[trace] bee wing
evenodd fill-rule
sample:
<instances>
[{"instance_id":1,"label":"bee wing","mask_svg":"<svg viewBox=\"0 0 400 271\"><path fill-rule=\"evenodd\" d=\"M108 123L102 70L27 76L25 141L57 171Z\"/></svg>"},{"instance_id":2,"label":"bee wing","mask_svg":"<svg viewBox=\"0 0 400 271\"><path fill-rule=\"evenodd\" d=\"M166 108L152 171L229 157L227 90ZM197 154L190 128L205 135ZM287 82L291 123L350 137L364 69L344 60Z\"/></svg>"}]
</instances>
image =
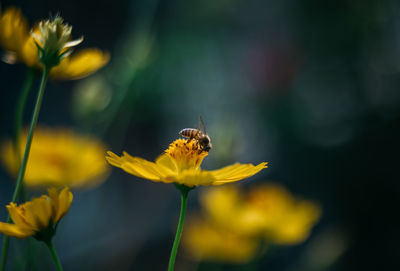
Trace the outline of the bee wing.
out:
<instances>
[{"instance_id":1,"label":"bee wing","mask_svg":"<svg viewBox=\"0 0 400 271\"><path fill-rule=\"evenodd\" d=\"M200 127L202 132L203 130L204 134L208 134L206 132L206 130L203 119L202 119L201 115L199 116L200 122Z\"/></svg>"}]
</instances>

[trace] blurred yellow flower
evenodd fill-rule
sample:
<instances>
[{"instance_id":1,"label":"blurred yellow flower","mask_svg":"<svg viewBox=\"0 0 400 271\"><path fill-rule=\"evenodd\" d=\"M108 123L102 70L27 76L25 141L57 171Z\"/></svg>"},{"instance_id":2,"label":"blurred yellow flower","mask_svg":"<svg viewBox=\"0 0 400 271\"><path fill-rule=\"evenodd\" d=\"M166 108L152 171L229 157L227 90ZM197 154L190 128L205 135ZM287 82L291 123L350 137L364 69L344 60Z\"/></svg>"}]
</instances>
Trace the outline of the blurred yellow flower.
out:
<instances>
[{"instance_id":1,"label":"blurred yellow flower","mask_svg":"<svg viewBox=\"0 0 400 271\"><path fill-rule=\"evenodd\" d=\"M38 48L35 42L44 46L46 45L45 38L53 40L52 44L47 45L47 49L53 46L49 46L57 43L67 49L78 44L82 40L70 41L64 40L58 41L54 41L53 36L51 31L44 31L52 28L46 27L46 23L51 24L49 21L43 21L30 30L28 30L28 24L26 20L23 16L20 10L13 7L8 7L0 16L0 43L9 53L12 57L8 57L8 59L13 59L13 57L17 60L22 61L29 67L41 69L39 61ZM110 57L108 53L95 48L90 49L84 49L70 56L63 58L60 63L51 70L50 75L53 79L68 80L73 80L85 77L93 73L108 63ZM65 33L70 33L70 27L66 26ZM69 38L69 34L64 36Z\"/></svg>"},{"instance_id":2,"label":"blurred yellow flower","mask_svg":"<svg viewBox=\"0 0 400 271\"><path fill-rule=\"evenodd\" d=\"M320 208L312 202L296 199L283 187L276 185L259 185L251 187L246 193L235 186L224 186L208 190L201 194L200 201L202 209L202 214L191 218L187 224L183 238L183 242L187 255L197 261L209 260L230 263L247 263L264 251L268 244L289 245L300 243L308 237L312 228L319 218L321 213Z\"/></svg>"},{"instance_id":3,"label":"blurred yellow flower","mask_svg":"<svg viewBox=\"0 0 400 271\"><path fill-rule=\"evenodd\" d=\"M186 223L185 228L185 232L183 236L183 245L187 255L197 261L202 261L206 260L237 264L246 263L252 260L257 255L259 243L257 239L242 235L237 232L224 228L219 227L206 220L195 218Z\"/></svg>"},{"instance_id":4,"label":"blurred yellow flower","mask_svg":"<svg viewBox=\"0 0 400 271\"><path fill-rule=\"evenodd\" d=\"M263 229L265 238L271 242L282 245L289 244L296 244L302 242L307 239L312 228L319 219L321 215L321 208L314 203L307 200L295 198L291 193L281 186L275 185L263 185L249 190L248 199L248 208L252 211L259 214L264 217Z\"/></svg>"},{"instance_id":5,"label":"blurred yellow flower","mask_svg":"<svg viewBox=\"0 0 400 271\"><path fill-rule=\"evenodd\" d=\"M200 195L200 202L205 216L214 223L219 226L239 233L251 236L252 235L257 235L262 229L265 220L264 216L261 212L255 211L249 207L246 201L246 196L237 186L226 186L211 190L208 190Z\"/></svg>"},{"instance_id":6,"label":"blurred yellow flower","mask_svg":"<svg viewBox=\"0 0 400 271\"><path fill-rule=\"evenodd\" d=\"M33 140L30 152L30 158L27 165L24 181L27 186L68 186L72 188L80 188L93 187L102 183L108 176L110 168L104 158L104 154L106 149L102 142L92 137L80 135L66 128L51 128L37 127ZM2 144L1 159L6 169L14 176L17 174L19 165L11 140ZM25 132L20 142L21 156L25 146L27 133Z\"/></svg>"},{"instance_id":7,"label":"blurred yellow flower","mask_svg":"<svg viewBox=\"0 0 400 271\"><path fill-rule=\"evenodd\" d=\"M209 171L200 169L200 165L205 157L208 155L208 152L202 151L197 143L194 140L176 139L162 155L157 158L155 162L151 162L138 157L134 157L124 152L121 157L109 151L106 159L112 165L121 168L126 172L135 176L156 182L173 183L184 185L188 187L194 187L200 185L221 185L227 183L235 182L249 177L254 175L266 167L267 163L263 162L256 166L249 164L241 164L237 163L218 170Z\"/></svg>"},{"instance_id":8,"label":"blurred yellow flower","mask_svg":"<svg viewBox=\"0 0 400 271\"><path fill-rule=\"evenodd\" d=\"M231 186L218 188L203 194L201 198L201 203L206 214L206 216L217 224L243 234L257 236L262 236L266 242L271 242L277 244L294 244L299 243L307 239L314 224L319 220L321 213L320 207L312 202L295 198L283 187L276 185L259 185L250 189L247 194L240 191L239 188Z\"/></svg>"},{"instance_id":9,"label":"blurred yellow flower","mask_svg":"<svg viewBox=\"0 0 400 271\"><path fill-rule=\"evenodd\" d=\"M2 46L3 46L5 50L14 52L21 56L21 44L25 44L24 43L29 35L28 30L28 25L26 19L22 15L19 9L13 8L9 8L2 14L0 14L0 42Z\"/></svg>"},{"instance_id":10,"label":"blurred yellow flower","mask_svg":"<svg viewBox=\"0 0 400 271\"><path fill-rule=\"evenodd\" d=\"M48 189L48 195L44 195L33 199L18 206L14 203L10 203L7 207L9 213L14 224L0 222L0 232L6 235L18 238L25 238L31 236L43 241L49 241L55 233L58 224L60 220L68 211L73 198L72 194L67 187L59 191L55 188Z\"/></svg>"}]
</instances>

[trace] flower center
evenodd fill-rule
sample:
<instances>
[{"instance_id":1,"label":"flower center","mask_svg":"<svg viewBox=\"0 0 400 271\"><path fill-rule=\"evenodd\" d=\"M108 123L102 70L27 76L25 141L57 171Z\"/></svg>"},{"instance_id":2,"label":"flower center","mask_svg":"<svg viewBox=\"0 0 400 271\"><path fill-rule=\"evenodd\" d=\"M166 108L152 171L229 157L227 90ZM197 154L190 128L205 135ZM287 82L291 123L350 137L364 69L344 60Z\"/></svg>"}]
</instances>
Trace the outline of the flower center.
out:
<instances>
[{"instance_id":1,"label":"flower center","mask_svg":"<svg viewBox=\"0 0 400 271\"><path fill-rule=\"evenodd\" d=\"M202 161L208 154L208 152L201 150L200 145L194 140L178 139L171 143L169 148L164 152L169 155L175 163L179 172L188 169L193 169L198 170Z\"/></svg>"}]
</instances>

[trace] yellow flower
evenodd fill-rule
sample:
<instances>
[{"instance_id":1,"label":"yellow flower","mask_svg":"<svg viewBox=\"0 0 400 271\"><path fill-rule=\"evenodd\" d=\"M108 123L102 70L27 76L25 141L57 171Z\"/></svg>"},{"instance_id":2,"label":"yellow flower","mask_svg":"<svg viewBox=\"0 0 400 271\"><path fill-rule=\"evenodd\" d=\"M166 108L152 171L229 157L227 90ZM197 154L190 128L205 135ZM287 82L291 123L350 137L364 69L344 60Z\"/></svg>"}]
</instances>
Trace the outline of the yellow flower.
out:
<instances>
[{"instance_id":1,"label":"yellow flower","mask_svg":"<svg viewBox=\"0 0 400 271\"><path fill-rule=\"evenodd\" d=\"M194 218L185 227L185 232L183 235L183 246L189 257L190 257L197 261L202 261L206 260L237 264L240 264L250 262L256 255L258 251L258 243L257 239L251 238L233 231L215 225L206 220L199 218Z\"/></svg>"},{"instance_id":2,"label":"yellow flower","mask_svg":"<svg viewBox=\"0 0 400 271\"><path fill-rule=\"evenodd\" d=\"M307 239L314 224L319 220L321 213L320 207L312 202L295 198L288 191L282 187L277 185L260 185L252 188L246 194L242 192L236 187L231 186L214 189L202 195L201 202L207 218L222 227L250 236L262 236L266 242L271 242L277 244L294 244L299 243Z\"/></svg>"},{"instance_id":3,"label":"yellow flower","mask_svg":"<svg viewBox=\"0 0 400 271\"><path fill-rule=\"evenodd\" d=\"M73 198L72 194L69 190L69 188L65 188L60 191L54 188L50 188L48 191L48 195L44 195L22 204L18 206L14 203L10 203L7 208L11 218L14 224L0 222L0 232L6 235L18 238L25 238L31 236L33 236L39 240L46 241L50 240L55 233L58 224L60 220L68 211Z\"/></svg>"},{"instance_id":4,"label":"yellow flower","mask_svg":"<svg viewBox=\"0 0 400 271\"><path fill-rule=\"evenodd\" d=\"M321 215L321 208L314 203L303 199L299 199L292 196L291 193L282 187L275 185L263 185L249 191L249 209L264 216L264 220L263 229L265 238L277 244L285 245L286 244L296 244L302 242L307 239L312 228L319 219Z\"/></svg>"},{"instance_id":5,"label":"yellow flower","mask_svg":"<svg viewBox=\"0 0 400 271\"><path fill-rule=\"evenodd\" d=\"M70 35L71 27L65 25L61 26L62 21L58 17L52 21L42 21L29 31L27 22L20 10L13 7L5 9L4 14L0 14L0 42L3 47L18 60L23 62L29 67L41 69L41 65L39 62L39 53L37 44L50 52L52 52L58 48L61 54L71 47L76 45L82 40L70 41ZM50 75L53 78L63 80L73 80L85 77L93 73L105 65L109 60L109 54L98 49L95 48L91 49L85 49L69 56L65 56L58 65L51 70Z\"/></svg>"},{"instance_id":6,"label":"yellow flower","mask_svg":"<svg viewBox=\"0 0 400 271\"><path fill-rule=\"evenodd\" d=\"M8 8L3 14L0 14L0 42L4 48L6 50L14 52L20 55L21 53L21 46L26 40L29 35L28 30L28 25L26 19L22 15L19 9L12 8Z\"/></svg>"},{"instance_id":7,"label":"yellow flower","mask_svg":"<svg viewBox=\"0 0 400 271\"><path fill-rule=\"evenodd\" d=\"M219 226L236 232L250 236L258 235L258 234L262 229L265 219L264 215L260 212L249 207L246 200L246 196L237 186L226 186L211 190L208 190L200 195L200 202L205 216Z\"/></svg>"},{"instance_id":8,"label":"yellow flower","mask_svg":"<svg viewBox=\"0 0 400 271\"><path fill-rule=\"evenodd\" d=\"M157 158L155 162L151 162L138 157L134 157L124 152L121 157L109 151L106 159L112 165L121 168L126 172L135 176L156 182L173 183L184 185L188 187L194 187L200 185L221 185L227 183L235 182L249 177L254 175L263 169L267 167L265 162L255 166L251 164L236 164L228 166L218 170L209 171L200 169L200 165L204 158L209 154L205 151L202 151L197 143L193 140L176 139L161 156Z\"/></svg>"},{"instance_id":9,"label":"yellow flower","mask_svg":"<svg viewBox=\"0 0 400 271\"><path fill-rule=\"evenodd\" d=\"M37 127L33 139L30 154L30 158L27 165L24 181L27 186L68 186L72 188L91 187L98 185L104 181L108 175L110 169L104 158L105 146L98 140L91 137L79 135L71 130L64 128L53 129L41 127ZM10 140L3 144L0 158L8 171L15 177L18 170L18 160L14 150L12 141ZM26 138L26 131L20 142L21 156L25 146Z\"/></svg>"}]
</instances>

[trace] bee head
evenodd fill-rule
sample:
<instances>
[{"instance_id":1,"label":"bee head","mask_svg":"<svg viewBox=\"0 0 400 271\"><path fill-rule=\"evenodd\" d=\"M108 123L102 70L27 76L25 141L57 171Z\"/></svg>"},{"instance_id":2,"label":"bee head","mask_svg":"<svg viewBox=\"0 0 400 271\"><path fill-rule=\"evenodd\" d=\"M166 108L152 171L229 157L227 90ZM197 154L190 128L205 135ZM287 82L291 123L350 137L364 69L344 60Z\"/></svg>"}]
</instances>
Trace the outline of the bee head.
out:
<instances>
[{"instance_id":1,"label":"bee head","mask_svg":"<svg viewBox=\"0 0 400 271\"><path fill-rule=\"evenodd\" d=\"M199 137L198 140L201 145L205 145L209 144L210 140L210 138L206 135Z\"/></svg>"},{"instance_id":2,"label":"bee head","mask_svg":"<svg viewBox=\"0 0 400 271\"><path fill-rule=\"evenodd\" d=\"M200 136L198 140L200 145L202 146L203 150L207 151L207 152L211 149L212 145L210 141L211 141L208 135Z\"/></svg>"}]
</instances>

